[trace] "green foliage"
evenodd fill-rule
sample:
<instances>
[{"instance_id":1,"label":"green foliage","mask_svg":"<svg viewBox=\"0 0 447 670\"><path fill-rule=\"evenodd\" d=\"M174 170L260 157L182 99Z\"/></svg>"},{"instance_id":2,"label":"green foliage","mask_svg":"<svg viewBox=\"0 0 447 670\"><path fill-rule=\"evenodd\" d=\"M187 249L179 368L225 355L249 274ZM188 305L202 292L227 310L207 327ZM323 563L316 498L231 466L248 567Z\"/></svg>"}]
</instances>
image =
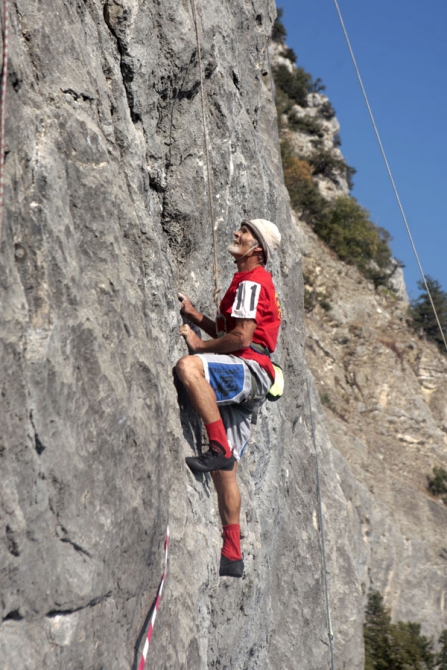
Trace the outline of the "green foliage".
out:
<instances>
[{"instance_id":1,"label":"green foliage","mask_svg":"<svg viewBox=\"0 0 447 670\"><path fill-rule=\"evenodd\" d=\"M391 251L388 243L389 233L371 223L368 211L361 207L353 197L340 197L333 203L329 203L320 193L312 177L314 168L309 161L295 157L284 141L281 145L285 184L288 189L292 207L315 231L325 242L344 261L357 266L364 275L373 280L376 286L385 284L391 273L388 269L391 257Z\"/></svg>"},{"instance_id":2,"label":"green foliage","mask_svg":"<svg viewBox=\"0 0 447 670\"><path fill-rule=\"evenodd\" d=\"M288 116L288 128L293 131L300 131L312 135L316 135L319 137L323 137L323 132L321 124L318 119L314 117L307 114L303 116L299 116L296 112L292 110Z\"/></svg>"},{"instance_id":3,"label":"green foliage","mask_svg":"<svg viewBox=\"0 0 447 670\"><path fill-rule=\"evenodd\" d=\"M312 179L312 168L306 160L302 160L292 155L284 141L281 146L284 175L284 181L289 193L293 209L301 216L312 226L316 226L319 221L325 218L329 208L329 204L321 195L317 186Z\"/></svg>"},{"instance_id":4,"label":"green foliage","mask_svg":"<svg viewBox=\"0 0 447 670\"><path fill-rule=\"evenodd\" d=\"M365 653L365 670L435 670L438 658L433 651L433 641L421 634L421 624L413 622L400 622L392 624L389 612L384 606L382 595L376 591L372 591L369 595L365 615L364 633Z\"/></svg>"},{"instance_id":5,"label":"green foliage","mask_svg":"<svg viewBox=\"0 0 447 670\"><path fill-rule=\"evenodd\" d=\"M334 179L338 175L344 176L347 180L349 189L351 190L353 186L352 178L356 171L355 169L347 165L343 158L340 157L332 151L324 149L321 149L308 157L309 164L311 164L316 175L320 174L326 177Z\"/></svg>"},{"instance_id":6,"label":"green foliage","mask_svg":"<svg viewBox=\"0 0 447 670\"><path fill-rule=\"evenodd\" d=\"M428 489L433 495L441 498L446 505L447 503L447 472L444 468L435 466L433 468L433 477L428 477Z\"/></svg>"},{"instance_id":7,"label":"green foliage","mask_svg":"<svg viewBox=\"0 0 447 670\"><path fill-rule=\"evenodd\" d=\"M327 312L331 310L332 306L331 302L327 299L327 295L326 294L321 292L316 292L316 297L321 307Z\"/></svg>"},{"instance_id":8,"label":"green foliage","mask_svg":"<svg viewBox=\"0 0 447 670\"><path fill-rule=\"evenodd\" d=\"M368 600L365 613L364 635L365 653L365 670L386 670L390 667L391 655L391 643L390 636L391 618L383 603L383 599L380 593L376 591L372 591L368 596Z\"/></svg>"},{"instance_id":9,"label":"green foliage","mask_svg":"<svg viewBox=\"0 0 447 670\"><path fill-rule=\"evenodd\" d=\"M328 120L333 119L336 113L335 110L329 100L326 100L321 106L319 110L320 114L326 119Z\"/></svg>"},{"instance_id":10,"label":"green foliage","mask_svg":"<svg viewBox=\"0 0 447 670\"><path fill-rule=\"evenodd\" d=\"M334 147L335 147L339 148L342 144L341 138L339 133L338 132L335 136L334 134L333 143Z\"/></svg>"},{"instance_id":11,"label":"green foliage","mask_svg":"<svg viewBox=\"0 0 447 670\"><path fill-rule=\"evenodd\" d=\"M433 651L433 640L421 634L421 624L413 622L400 622L391 625L391 656L393 665L391 667L401 670L411 669L418 670L435 670L435 655Z\"/></svg>"},{"instance_id":12,"label":"green foliage","mask_svg":"<svg viewBox=\"0 0 447 670\"><path fill-rule=\"evenodd\" d=\"M308 94L313 91L323 91L324 87L320 79L312 80L312 76L302 68L293 68L291 72L285 64L275 67L276 104L279 118L287 115L287 131L299 131L310 135L314 150L308 155L295 156L284 140L281 145L285 183L294 209L315 231L342 260L357 266L364 275L373 281L376 287L386 286L394 268L390 269L391 253L388 233L371 222L368 213L351 197L342 197L333 202L327 201L321 194L314 177L320 175L333 180L346 179L350 190L353 185L352 178L356 171L336 151L325 149L322 139L324 135L321 118L330 119L336 114L330 102L326 100L320 108L320 120L308 114L300 116L294 109L295 104L306 108ZM323 308L329 310L331 306L328 300L321 298L319 302ZM287 57L293 62L295 58L294 52L289 50ZM334 145L338 147L341 143L339 136L334 139ZM304 296L314 304L316 296ZM277 21L279 25L283 13L280 8ZM279 42L286 34L279 31Z\"/></svg>"},{"instance_id":13,"label":"green foliage","mask_svg":"<svg viewBox=\"0 0 447 670\"><path fill-rule=\"evenodd\" d=\"M322 405L326 406L330 409L332 410L333 409L333 405L330 397L328 393L321 393L320 391L320 400L322 404Z\"/></svg>"},{"instance_id":14,"label":"green foliage","mask_svg":"<svg viewBox=\"0 0 447 670\"><path fill-rule=\"evenodd\" d=\"M284 113L289 117L293 109L295 103L289 98L290 97L278 88L276 88L275 93L275 102L278 116L279 120Z\"/></svg>"},{"instance_id":15,"label":"green foliage","mask_svg":"<svg viewBox=\"0 0 447 670\"><path fill-rule=\"evenodd\" d=\"M441 634L438 641L440 646L440 650L437 656L437 670L447 670L447 628Z\"/></svg>"},{"instance_id":16,"label":"green foliage","mask_svg":"<svg viewBox=\"0 0 447 670\"><path fill-rule=\"evenodd\" d=\"M391 237L388 231L371 223L378 236L378 240L374 258L365 267L359 266L365 277L373 281L375 288L380 288L385 289L382 294L395 299L396 295L394 288L392 288L389 282L397 267L403 267L399 262L391 263L391 250L389 244Z\"/></svg>"},{"instance_id":17,"label":"green foliage","mask_svg":"<svg viewBox=\"0 0 447 670\"><path fill-rule=\"evenodd\" d=\"M283 8L277 8L277 16L272 29L272 34L271 36L272 40L282 44L284 44L287 34L285 27L281 20L284 11Z\"/></svg>"},{"instance_id":18,"label":"green foliage","mask_svg":"<svg viewBox=\"0 0 447 670\"><path fill-rule=\"evenodd\" d=\"M326 88L321 79L322 78L318 78L312 83L311 92L321 93L320 92L326 91Z\"/></svg>"},{"instance_id":19,"label":"green foliage","mask_svg":"<svg viewBox=\"0 0 447 670\"><path fill-rule=\"evenodd\" d=\"M314 228L316 232L337 254L342 260L355 265L366 275L371 272L371 264L375 264L378 269L385 268L391 257L391 252L383 235L383 231L371 222L367 210L361 207L354 198L343 196L338 198L327 215L316 221Z\"/></svg>"},{"instance_id":20,"label":"green foliage","mask_svg":"<svg viewBox=\"0 0 447 670\"><path fill-rule=\"evenodd\" d=\"M293 102L303 107L307 107L307 96L312 87L312 76L302 68L296 67L291 73L285 64L281 64L274 69L273 75L274 75L275 86L288 96Z\"/></svg>"},{"instance_id":21,"label":"green foliage","mask_svg":"<svg viewBox=\"0 0 447 670\"><path fill-rule=\"evenodd\" d=\"M297 57L293 49L291 48L287 48L284 52L283 54L285 58L286 58L292 62L292 64L295 64L297 60Z\"/></svg>"},{"instance_id":22,"label":"green foliage","mask_svg":"<svg viewBox=\"0 0 447 670\"><path fill-rule=\"evenodd\" d=\"M423 291L416 300L412 301L409 312L411 321L414 328L422 330L428 340L435 342L445 354L445 348L442 336L424 283L421 279L418 283L418 288ZM444 333L447 334L447 292L443 291L439 282L427 275L426 279L428 288L430 293Z\"/></svg>"}]
</instances>

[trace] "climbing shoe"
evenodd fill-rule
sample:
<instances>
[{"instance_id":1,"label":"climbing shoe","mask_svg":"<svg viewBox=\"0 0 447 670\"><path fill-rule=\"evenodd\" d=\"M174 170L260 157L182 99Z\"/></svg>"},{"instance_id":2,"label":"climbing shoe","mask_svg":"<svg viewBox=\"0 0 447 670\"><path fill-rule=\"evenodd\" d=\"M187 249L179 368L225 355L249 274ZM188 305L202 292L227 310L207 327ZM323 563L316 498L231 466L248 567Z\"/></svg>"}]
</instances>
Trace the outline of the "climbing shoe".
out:
<instances>
[{"instance_id":1,"label":"climbing shoe","mask_svg":"<svg viewBox=\"0 0 447 670\"><path fill-rule=\"evenodd\" d=\"M213 449L210 449L197 457L187 457L185 460L190 469L194 472L209 472L219 470L231 471L234 467L235 460L234 455L228 458L223 454L218 452Z\"/></svg>"},{"instance_id":2,"label":"climbing shoe","mask_svg":"<svg viewBox=\"0 0 447 670\"><path fill-rule=\"evenodd\" d=\"M221 554L219 574L221 576L227 576L239 578L243 577L244 567L244 563L242 559L236 560L230 560L225 556Z\"/></svg>"}]
</instances>

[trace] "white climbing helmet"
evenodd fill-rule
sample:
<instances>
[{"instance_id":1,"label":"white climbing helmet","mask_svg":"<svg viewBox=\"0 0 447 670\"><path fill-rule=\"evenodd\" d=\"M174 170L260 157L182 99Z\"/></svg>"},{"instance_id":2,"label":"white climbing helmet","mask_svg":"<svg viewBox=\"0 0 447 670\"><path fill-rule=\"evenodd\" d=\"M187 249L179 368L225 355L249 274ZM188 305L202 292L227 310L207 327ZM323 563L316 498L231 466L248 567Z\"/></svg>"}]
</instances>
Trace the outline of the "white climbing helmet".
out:
<instances>
[{"instance_id":1,"label":"white climbing helmet","mask_svg":"<svg viewBox=\"0 0 447 670\"><path fill-rule=\"evenodd\" d=\"M249 227L259 242L263 249L265 258L266 265L272 254L273 250L277 248L281 240L281 235L276 225L268 220L262 219L255 219L251 220L245 219L242 223Z\"/></svg>"}]
</instances>

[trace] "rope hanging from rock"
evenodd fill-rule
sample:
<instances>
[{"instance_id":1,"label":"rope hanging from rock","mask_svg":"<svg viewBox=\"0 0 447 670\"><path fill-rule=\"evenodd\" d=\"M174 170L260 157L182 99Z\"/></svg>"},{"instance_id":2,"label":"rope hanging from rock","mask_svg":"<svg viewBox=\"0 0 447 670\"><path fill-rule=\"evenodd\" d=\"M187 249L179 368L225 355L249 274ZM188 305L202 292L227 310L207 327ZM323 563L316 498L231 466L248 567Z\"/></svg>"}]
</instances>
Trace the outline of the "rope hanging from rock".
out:
<instances>
[{"instance_id":1,"label":"rope hanging from rock","mask_svg":"<svg viewBox=\"0 0 447 670\"><path fill-rule=\"evenodd\" d=\"M219 310L220 300L220 291L218 274L216 230L213 203L213 196L211 179L210 156L209 158L208 136L206 122L206 112L204 88L204 80L202 66L202 60L199 33L197 14L196 0L191 0L196 38L200 81L203 133L204 137L204 147L207 170L207 180L209 209L212 229L213 249L213 270L215 289L215 293L214 297L216 305L216 309Z\"/></svg>"},{"instance_id":2,"label":"rope hanging from rock","mask_svg":"<svg viewBox=\"0 0 447 670\"><path fill-rule=\"evenodd\" d=\"M0 252L1 250L2 230L4 183L4 167L5 145L5 122L7 77L8 63L8 48L9 26L9 0L4 0L3 11L3 50L2 71L1 92L0 113L1 117L0 124Z\"/></svg>"},{"instance_id":3,"label":"rope hanging from rock","mask_svg":"<svg viewBox=\"0 0 447 670\"><path fill-rule=\"evenodd\" d=\"M333 634L330 609L328 587L326 559L325 545L324 524L322 508L322 501L319 471L318 451L317 449L315 427L313 417L310 389L308 377L306 377L306 382L311 424L312 436L315 455L316 467L316 478L318 499L319 515L319 523L321 536L322 560L322 568L326 605L326 609L331 665L331 670L334 670L334 663Z\"/></svg>"},{"instance_id":4,"label":"rope hanging from rock","mask_svg":"<svg viewBox=\"0 0 447 670\"><path fill-rule=\"evenodd\" d=\"M351 44L343 19L337 0L334 0L335 5L351 57L367 108L380 149L392 186L410 241L418 266L423 281L445 346L447 351L447 341L430 292L422 267L410 229L405 212L402 205L386 154L381 139L360 73Z\"/></svg>"}]
</instances>

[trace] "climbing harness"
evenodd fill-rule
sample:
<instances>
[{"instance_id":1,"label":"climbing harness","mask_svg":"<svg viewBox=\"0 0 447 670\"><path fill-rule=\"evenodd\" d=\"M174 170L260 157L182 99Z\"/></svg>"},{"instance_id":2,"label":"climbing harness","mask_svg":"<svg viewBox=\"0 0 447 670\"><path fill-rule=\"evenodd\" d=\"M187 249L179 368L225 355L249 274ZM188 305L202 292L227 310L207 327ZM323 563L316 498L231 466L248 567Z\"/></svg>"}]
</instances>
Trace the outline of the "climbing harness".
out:
<instances>
[{"instance_id":1,"label":"climbing harness","mask_svg":"<svg viewBox=\"0 0 447 670\"><path fill-rule=\"evenodd\" d=\"M160 583L155 604L154 606L149 628L144 646L140 663L137 670L143 670L145 664L150 642L159 605L161 600L162 592L167 573L168 554L170 534L169 527L167 525L164 547L165 552L164 567L164 571Z\"/></svg>"},{"instance_id":2,"label":"climbing harness","mask_svg":"<svg viewBox=\"0 0 447 670\"><path fill-rule=\"evenodd\" d=\"M0 124L0 250L1 252L2 229L2 225L4 197L4 167L5 145L5 123L7 76L8 65L9 15L9 0L4 0L3 11L4 15L3 20L3 51L2 70L1 93L0 113L1 117Z\"/></svg>"},{"instance_id":3,"label":"climbing harness","mask_svg":"<svg viewBox=\"0 0 447 670\"><path fill-rule=\"evenodd\" d=\"M251 349L256 352L267 356L270 358L271 355L269 349L265 346L260 343L252 342L249 347Z\"/></svg>"},{"instance_id":4,"label":"climbing harness","mask_svg":"<svg viewBox=\"0 0 447 670\"><path fill-rule=\"evenodd\" d=\"M265 400L276 401L283 395L284 387L284 379L281 367L277 364L272 362L275 374L275 379L267 395L260 395L258 389L258 382L256 377L250 370L251 378L251 393L245 402L251 402L253 406L251 417L251 424L256 426L258 417L259 410Z\"/></svg>"},{"instance_id":5,"label":"climbing harness","mask_svg":"<svg viewBox=\"0 0 447 670\"><path fill-rule=\"evenodd\" d=\"M217 253L216 228L214 213L210 163L208 140L208 135L206 121L204 81L202 66L202 60L200 43L197 14L196 0L191 0L196 38L200 80L203 133L204 139L204 147L207 169L207 180L209 207L212 230L214 258L213 259L213 269L215 288L215 293L214 298L217 310L219 310L219 302L220 290L218 274Z\"/></svg>"},{"instance_id":6,"label":"climbing harness","mask_svg":"<svg viewBox=\"0 0 447 670\"><path fill-rule=\"evenodd\" d=\"M270 401L277 401L283 395L284 389L284 377L282 369L278 363L271 361L275 374L275 379L266 397ZM251 342L250 348L260 354L266 355L271 359L271 354L267 347L259 343ZM255 381L256 386L257 384L254 375L252 377Z\"/></svg>"},{"instance_id":7,"label":"climbing harness","mask_svg":"<svg viewBox=\"0 0 447 670\"><path fill-rule=\"evenodd\" d=\"M327 619L331 664L331 670L335 668L334 663L333 634L330 609L328 587L325 546L324 525L322 506L322 501L319 470L318 451L316 441L315 427L314 422L309 382L306 376L307 391L309 406L312 432L312 436L314 448L316 465L316 478L318 499L319 515L319 522L321 537L322 559L322 568L325 594Z\"/></svg>"},{"instance_id":8,"label":"climbing harness","mask_svg":"<svg viewBox=\"0 0 447 670\"><path fill-rule=\"evenodd\" d=\"M337 0L334 0L335 5L344 35L361 89L381 152L392 186L410 241L418 266L421 275L444 343L447 351L447 344L446 337L443 330L422 267L410 229L397 189L391 170L381 139L360 73L351 44L343 19Z\"/></svg>"}]
</instances>

